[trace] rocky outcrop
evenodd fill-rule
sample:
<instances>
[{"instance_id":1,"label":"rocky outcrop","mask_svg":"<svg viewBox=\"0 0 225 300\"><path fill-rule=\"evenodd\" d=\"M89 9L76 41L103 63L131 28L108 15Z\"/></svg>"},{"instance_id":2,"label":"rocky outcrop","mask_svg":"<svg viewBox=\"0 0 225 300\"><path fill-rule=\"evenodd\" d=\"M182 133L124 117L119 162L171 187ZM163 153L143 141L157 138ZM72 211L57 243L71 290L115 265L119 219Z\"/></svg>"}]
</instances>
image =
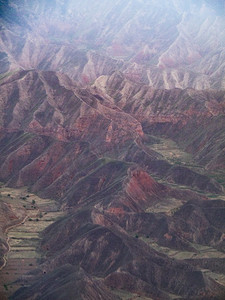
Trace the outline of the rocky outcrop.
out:
<instances>
[{"instance_id":1,"label":"rocky outcrop","mask_svg":"<svg viewBox=\"0 0 225 300\"><path fill-rule=\"evenodd\" d=\"M131 0L113 2L105 0L89 1L19 1L11 0L4 4L1 0L0 52L0 180L9 186L20 187L27 186L29 190L43 197L57 199L60 209L66 213L42 232L40 248L41 258L38 263L38 269L33 270L27 286L20 288L11 299L96 299L115 300L130 297L161 299L223 299L225 294L223 278L216 273L224 274L223 262L224 258L224 158L225 95L224 90L224 22L222 1L201 0L196 3L192 1L147 1ZM0 212L6 225L19 220L8 207L0 204ZM179 151L174 157L157 147L162 141L166 144L169 138L177 142L177 148L168 151ZM8 246L2 238L0 253L2 257ZM189 152L190 159L181 160L184 151Z\"/></svg>"},{"instance_id":2,"label":"rocky outcrop","mask_svg":"<svg viewBox=\"0 0 225 300\"><path fill-rule=\"evenodd\" d=\"M213 281L209 283L203 275L198 271L184 263L168 259L165 255L161 255L137 238L129 236L124 230L111 220L109 215L104 215L100 211L95 213L101 215L104 220L104 227L91 224L90 213L83 211L58 222L47 229L45 233L44 241L42 247L47 248L48 262L42 266L46 272L51 276L53 267L62 265L66 262L75 265L79 265L89 273L101 278L106 277L103 281L108 287L127 290L140 295L162 299L170 299L167 295L168 291L178 295L187 295L201 299L201 295L208 297L214 293L216 288L218 294L222 293L223 289ZM59 228L62 234L61 238L55 234ZM95 222L100 219L93 215L91 219ZM66 239L70 240L70 246L68 249ZM177 283L177 276L183 279ZM84 225L84 214L87 222ZM57 243L57 249L53 249Z\"/></svg>"},{"instance_id":3,"label":"rocky outcrop","mask_svg":"<svg viewBox=\"0 0 225 300\"><path fill-rule=\"evenodd\" d=\"M224 120L225 96L223 91L211 91L213 90L198 91L191 89L184 89L160 90L148 87L147 85L135 84L129 80L120 72L116 72L109 76L102 76L97 79L95 83L95 87L111 97L112 101L121 109L134 117L141 122L145 134L165 135L175 140L185 150L192 153L199 164L206 166L210 169L224 169L223 153L224 145L224 131L220 129L224 126Z\"/></svg>"},{"instance_id":4,"label":"rocky outcrop","mask_svg":"<svg viewBox=\"0 0 225 300\"><path fill-rule=\"evenodd\" d=\"M90 3L78 1L66 4L54 0L49 4L45 2L29 4L24 1L19 5L14 1L10 1L2 7L3 12L0 42L0 51L1 73L21 69L29 69L50 70L62 72L77 80L84 85L90 84L101 75L108 75L115 70L121 70L131 81L140 82L158 88L172 89L176 87L183 89L190 87L197 89L224 89L224 21L221 13L224 8L218 9L213 1L201 1L197 4L192 2L187 5L177 0L160 3L153 1L152 3L126 0L115 3L109 3L105 1L97 1ZM13 31L11 25L13 21Z\"/></svg>"},{"instance_id":5,"label":"rocky outcrop","mask_svg":"<svg viewBox=\"0 0 225 300\"><path fill-rule=\"evenodd\" d=\"M158 198L161 192L166 189L165 188L164 186L158 183L152 178L148 175L148 173L142 170L134 170L130 172L130 177L126 185L126 193L130 196L137 201L141 201L145 202L149 197L149 200L152 196ZM144 206L143 202L141 206L143 206L144 208Z\"/></svg>"},{"instance_id":6,"label":"rocky outcrop","mask_svg":"<svg viewBox=\"0 0 225 300\"><path fill-rule=\"evenodd\" d=\"M9 132L24 130L34 133L51 136L63 141L71 140L78 137L84 139L95 138L98 132L99 139L110 141L116 138L118 139L120 135L128 138L133 135L143 135L141 124L129 115L107 103L102 104L95 92L77 88L68 77L49 72L39 73L35 71L22 71L3 81L1 85L1 109L2 113L1 127ZM91 127L89 123L91 119Z\"/></svg>"},{"instance_id":7,"label":"rocky outcrop","mask_svg":"<svg viewBox=\"0 0 225 300\"><path fill-rule=\"evenodd\" d=\"M92 278L86 274L83 270L69 264L57 269L54 273L42 275L39 281L33 283L32 287L28 292L26 288L15 293L12 299L28 299L31 297L34 299L39 299L39 298L52 300L57 298L59 294L63 297L73 299L96 299L99 297L104 300L119 300L119 297L111 293L110 289L106 287L103 283L98 280ZM67 287L65 290L65 281L67 283Z\"/></svg>"},{"instance_id":8,"label":"rocky outcrop","mask_svg":"<svg viewBox=\"0 0 225 300\"><path fill-rule=\"evenodd\" d=\"M221 186L206 176L190 170L183 166L173 166L164 160L162 156L150 148L148 143L155 140L144 133L138 116L131 110L113 100L114 96L94 87L83 89L76 85L67 76L51 72L21 71L4 79L1 84L1 109L3 113L1 121L0 157L1 179L9 185L20 187L26 185L31 190L44 197L52 197L58 200L63 210L67 212L65 217L48 227L43 234L41 250L45 257L41 262L39 270L33 278L29 288L20 290L12 297L29 299L31 293L38 297L55 298L53 278L58 277L63 280L60 284L60 294L69 297L63 290L70 280L63 271L69 267L74 277L83 279L77 281L76 291L71 289L72 296L85 298L100 293L104 299L117 299L112 289L117 288L143 296L169 300L168 292L183 297L207 297L223 293L223 287L189 264L174 260L154 250L151 246L139 239L139 235L155 241L158 245L181 251L197 252L191 243L202 243L223 250L223 216L219 213L220 207L211 214L207 213L212 202L207 202L207 198L192 191L175 189L160 183L150 175L153 174L170 181L201 189L206 192L222 193ZM150 212L169 205L171 198L176 203L175 208L159 213ZM198 278L194 286L191 278ZM188 210L192 202L194 210ZM203 114L208 109L204 105ZM213 222L217 217L219 224ZM185 128L188 123L181 124ZM83 283L81 292L79 285ZM121 80L121 86L126 82ZM40 278L45 274L45 280ZM178 277L183 279L178 282Z\"/></svg>"}]
</instances>

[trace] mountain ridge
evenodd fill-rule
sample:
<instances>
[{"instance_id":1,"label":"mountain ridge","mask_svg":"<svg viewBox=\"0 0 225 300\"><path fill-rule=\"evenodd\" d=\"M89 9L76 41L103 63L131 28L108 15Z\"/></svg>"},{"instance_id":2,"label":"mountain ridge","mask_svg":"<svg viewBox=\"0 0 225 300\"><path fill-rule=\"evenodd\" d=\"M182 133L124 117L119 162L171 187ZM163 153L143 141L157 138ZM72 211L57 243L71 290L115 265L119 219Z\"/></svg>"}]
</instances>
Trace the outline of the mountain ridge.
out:
<instances>
[{"instance_id":1,"label":"mountain ridge","mask_svg":"<svg viewBox=\"0 0 225 300\"><path fill-rule=\"evenodd\" d=\"M223 300L225 293L224 268L225 235L224 210L225 167L224 152L225 147L224 12L223 1L202 0L197 2L177 0L151 1L71 1L14 1L0 1L0 170L1 214L7 222L21 214L27 214L18 231L7 232L0 221L0 246L1 278L6 278L0 292L2 297L13 299L103 299L107 300L132 299L176 299ZM21 270L15 269L21 256L23 260ZM9 188L16 188L21 192L16 196ZM48 207L48 199L53 199L57 202Z\"/></svg>"}]
</instances>

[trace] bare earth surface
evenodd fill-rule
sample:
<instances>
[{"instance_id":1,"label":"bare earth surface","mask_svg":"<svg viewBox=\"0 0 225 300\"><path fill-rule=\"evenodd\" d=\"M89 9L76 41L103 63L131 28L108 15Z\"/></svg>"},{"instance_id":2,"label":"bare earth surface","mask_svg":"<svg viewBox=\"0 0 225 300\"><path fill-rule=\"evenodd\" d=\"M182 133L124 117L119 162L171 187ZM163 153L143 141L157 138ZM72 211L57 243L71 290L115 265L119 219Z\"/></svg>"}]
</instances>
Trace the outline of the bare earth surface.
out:
<instances>
[{"instance_id":1,"label":"bare earth surface","mask_svg":"<svg viewBox=\"0 0 225 300\"><path fill-rule=\"evenodd\" d=\"M28 286L32 277L32 271L37 268L41 258L40 246L40 234L47 226L56 221L59 217L63 215L63 212L58 211L56 201L49 199L43 199L33 194L28 192L26 188L15 189L6 187L2 184L1 189L1 204L7 206L12 214L7 219L9 223L1 223L1 238L5 241L8 246L8 251L6 251L3 260L0 273L0 280L2 283L0 287L0 293L1 299L6 299L22 286ZM139 238L149 246L159 252L177 260L198 259L216 258L225 259L225 253L212 247L202 245L197 243L192 245L196 251L183 251L161 246L153 239L140 234ZM167 160L171 163L178 162L183 165L189 164L194 170L195 165L190 155L185 152L180 150L176 143L168 139L160 139L158 143L151 145L151 148L161 154ZM159 203L151 207L146 209L146 212L159 213L164 213L171 217L177 209L182 206L183 202L175 198L171 198L167 203ZM209 269L201 269L201 271L219 283L225 286L225 275L210 271ZM111 292L122 299L140 299L141 296L137 294L115 289ZM207 194L205 195L215 200L219 197L220 199L225 200L224 195L215 195ZM178 295L167 294L172 299L177 299ZM174 184L173 186L180 189L187 188ZM3 220L3 209L1 209L1 220ZM166 185L166 181L158 180ZM141 299L151 299L146 297L142 297ZM131 236L136 235L132 231ZM204 173L203 167L201 172Z\"/></svg>"}]
</instances>

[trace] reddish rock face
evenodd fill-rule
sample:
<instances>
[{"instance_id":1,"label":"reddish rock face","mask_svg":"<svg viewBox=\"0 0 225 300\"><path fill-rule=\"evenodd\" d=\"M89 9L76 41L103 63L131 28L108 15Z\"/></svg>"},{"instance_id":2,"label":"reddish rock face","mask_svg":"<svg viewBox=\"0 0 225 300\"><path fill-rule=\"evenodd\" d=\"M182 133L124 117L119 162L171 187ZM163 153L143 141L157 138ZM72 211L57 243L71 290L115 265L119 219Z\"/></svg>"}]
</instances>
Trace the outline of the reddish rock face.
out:
<instances>
[{"instance_id":1,"label":"reddish rock face","mask_svg":"<svg viewBox=\"0 0 225 300\"><path fill-rule=\"evenodd\" d=\"M0 39L0 50L2 54L0 60L2 73L22 69L33 69L58 71L65 74L85 85L92 84L95 79L102 75L109 75L115 70L119 70L125 73L133 81L165 89L178 88L213 89L224 88L224 26L223 19L220 15L224 8L217 9L214 1L203 1L186 5L177 0L173 1L166 0L162 3L156 3L124 1L120 0L117 4L98 1L88 4L89 9L85 8L86 3L79 1L67 3L66 8L63 2L52 1L53 6L43 2L41 6L37 3L30 4L25 2L19 4L15 1L3 5L3 13L4 25ZM6 18L4 11L11 11L15 19ZM10 29L13 23L13 31Z\"/></svg>"},{"instance_id":2,"label":"reddish rock face","mask_svg":"<svg viewBox=\"0 0 225 300\"><path fill-rule=\"evenodd\" d=\"M145 203L148 205L152 202L157 201L160 197L165 189L165 187L156 182L148 173L142 170L138 169L130 172L129 180L127 184L126 185L126 193L139 204L143 205L144 207Z\"/></svg>"},{"instance_id":3,"label":"reddish rock face","mask_svg":"<svg viewBox=\"0 0 225 300\"><path fill-rule=\"evenodd\" d=\"M207 196L196 193L197 189L205 193L223 193L222 186L214 180L183 165L175 165L163 160L163 156L151 149L151 139L158 139L148 134L155 131L163 135L165 131L164 123L168 126L166 133L170 136L179 130L186 132L191 130L191 122L198 116L195 126L205 117L210 130L200 144L193 145L192 151L200 151L223 121L215 126L214 121L208 122L207 116L218 118L219 110L212 110L209 98L215 97L218 104L224 103L216 92L199 92L175 90L171 91L157 91L145 86L133 85L121 75L112 74L107 80L107 89L103 91L97 87L81 88L71 81L67 76L51 72L23 71L4 79L0 87L5 100L1 102L1 110L5 112L1 121L2 126L0 144L2 150L0 156L1 180L12 186L29 186L30 190L44 197L52 197L58 200L61 208L67 213L66 217L51 225L44 233L41 247L46 257L40 267L49 277L49 289L55 272L59 272L69 264L72 274L82 274L73 268L78 265L91 277L85 293L92 295L101 288L104 296L109 287L119 288L148 297L166 299L168 292L185 297L197 297L202 290L206 296L223 292L223 288L211 279L205 277L193 265L177 261L154 250L143 239L154 241L157 245L180 251L196 251L191 243L200 243L223 250L224 246L223 232L224 218L221 212L222 202L210 213L211 201L207 202ZM45 283L37 276L34 284L27 291L32 294L37 283L44 290ZM98 285L93 290L89 287L95 284L93 277L101 278ZM27 292L19 291L18 297L29 298ZM177 99L177 109L173 111L172 99ZM193 288L192 276L197 276L197 283ZM195 191L179 189L180 184ZM158 176L165 184L160 183L152 177ZM170 182L178 184L177 188L170 187ZM140 96L143 100L143 105L137 104ZM121 100L116 102L116 97L120 94ZM110 84L114 90L115 94L110 92ZM161 100L166 105L158 107ZM129 88L129 96L123 91ZM190 100L183 101L188 94ZM182 278L182 282L177 282L178 277Z\"/></svg>"},{"instance_id":4,"label":"reddish rock face","mask_svg":"<svg viewBox=\"0 0 225 300\"><path fill-rule=\"evenodd\" d=\"M115 207L111 207L108 209L108 213L115 214L116 215L120 215L125 213L126 212L122 209L124 208Z\"/></svg>"},{"instance_id":5,"label":"reddish rock face","mask_svg":"<svg viewBox=\"0 0 225 300\"><path fill-rule=\"evenodd\" d=\"M224 274L225 228L224 202L225 92L224 70L225 50L224 20L215 4L221 1L150 1L125 0L65 1L10 1L0 5L9 15L1 14L0 35L0 76L0 180L9 186L20 187L24 186L43 197L56 199L65 215L49 226L41 235L42 239L38 249L42 256L37 269L28 274L29 281L11 297L15 300L28 299L56 300L61 299L91 299L118 300L123 298L166 299L179 298L192 300L223 299L225 294L223 279ZM20 220L4 203L0 203L0 215L5 224L15 224ZM7 244L4 239L0 243L0 260L6 250ZM171 144L171 139L176 142L176 147Z\"/></svg>"},{"instance_id":6,"label":"reddish rock face","mask_svg":"<svg viewBox=\"0 0 225 300\"><path fill-rule=\"evenodd\" d=\"M59 76L50 72L45 73L29 72L21 72L5 82L2 86L1 96L6 100L1 102L1 109L5 110L7 105L11 105L10 111L10 115L7 116L8 120L2 120L2 131L9 132L14 132L21 129L36 134L50 136L54 137L58 140L66 142L76 139L88 140L95 139L97 135L100 141L104 141L104 146L109 147L109 144L114 144L121 140L125 141L131 137L142 136L143 132L140 123L129 115L120 110L111 109L111 104L107 102L102 105L98 99L98 95L92 95L93 91L84 91L78 88L65 76ZM16 99L15 91L19 91L21 97ZM30 121L23 123L24 113L27 113L26 119ZM28 86L24 89L24 84L21 88L21 82L27 82ZM41 101L39 97L40 89L43 94ZM12 104L10 97L15 97ZM30 102L26 99L33 99ZM55 84L53 88L52 82Z\"/></svg>"},{"instance_id":7,"label":"reddish rock face","mask_svg":"<svg viewBox=\"0 0 225 300\"><path fill-rule=\"evenodd\" d=\"M211 169L224 168L224 161L221 156L223 156L221 150L224 149L224 132L220 129L225 126L224 115L224 110L225 96L224 91L197 91L193 89L189 89L183 90L179 89L165 90L158 90L145 85L135 84L121 73L116 72L110 76L105 76L96 80L95 85L97 88L102 90L109 95L120 109L130 114L135 118L141 122L144 134L163 135L175 140L194 156L199 163ZM103 90L101 83L104 81L106 83ZM213 164L211 161L213 156Z\"/></svg>"}]
</instances>

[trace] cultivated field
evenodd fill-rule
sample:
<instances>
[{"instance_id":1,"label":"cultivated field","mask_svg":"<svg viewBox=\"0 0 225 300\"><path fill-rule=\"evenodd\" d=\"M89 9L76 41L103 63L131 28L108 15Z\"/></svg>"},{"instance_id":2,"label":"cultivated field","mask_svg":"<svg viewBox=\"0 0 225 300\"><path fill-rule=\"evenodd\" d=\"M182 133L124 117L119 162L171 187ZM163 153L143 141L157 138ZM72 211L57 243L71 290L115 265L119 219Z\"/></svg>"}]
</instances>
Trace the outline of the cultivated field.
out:
<instances>
[{"instance_id":1,"label":"cultivated field","mask_svg":"<svg viewBox=\"0 0 225 300\"><path fill-rule=\"evenodd\" d=\"M7 228L2 232L1 237L8 243L8 252L5 253L4 259L4 263L1 267L0 274L0 300L8 299L8 297L20 287L28 285L33 275L28 273L38 267L37 261L42 258L39 250L40 240L40 233L48 226L63 214L58 211L57 204L54 200L48 199L42 199L35 195L28 192L26 188L14 189L1 186L0 193L1 196L0 201L9 207L13 214L14 218L17 222Z\"/></svg>"}]
</instances>

